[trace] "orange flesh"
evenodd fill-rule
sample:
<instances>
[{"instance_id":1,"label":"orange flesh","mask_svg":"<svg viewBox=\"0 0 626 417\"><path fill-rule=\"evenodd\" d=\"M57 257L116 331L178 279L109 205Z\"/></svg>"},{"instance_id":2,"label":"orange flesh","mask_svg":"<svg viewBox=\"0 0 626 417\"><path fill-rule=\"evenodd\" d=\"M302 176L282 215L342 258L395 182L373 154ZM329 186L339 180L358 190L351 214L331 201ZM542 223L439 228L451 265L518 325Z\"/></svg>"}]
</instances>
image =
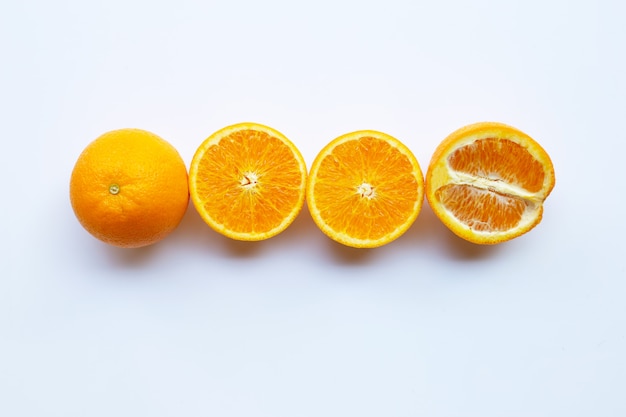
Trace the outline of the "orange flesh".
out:
<instances>
[{"instance_id":1,"label":"orange flesh","mask_svg":"<svg viewBox=\"0 0 626 417\"><path fill-rule=\"evenodd\" d=\"M279 139L264 132L253 130L241 130L222 138L220 142L207 149L199 163L197 186L198 195L207 196L201 204L216 222L237 233L261 233L269 231L279 226L297 203L299 198L302 180L300 168L290 148Z\"/></svg>"},{"instance_id":2,"label":"orange flesh","mask_svg":"<svg viewBox=\"0 0 626 417\"><path fill-rule=\"evenodd\" d=\"M545 174L542 166L525 148L518 144L509 140L489 138L478 140L469 145L463 146L452 153L447 160L453 170L470 174L478 177L495 180L501 180L509 184L518 186L530 192L537 192L542 188Z\"/></svg>"},{"instance_id":3,"label":"orange flesh","mask_svg":"<svg viewBox=\"0 0 626 417\"><path fill-rule=\"evenodd\" d=\"M538 192L542 188L545 174L542 165L522 146L509 140L488 138L475 141L454 151L447 159L452 170L469 174L478 178L500 182L520 187L530 192ZM497 191L494 187L482 188L468 184L451 184L442 187L436 191L436 197L459 220L474 230L487 232L506 231L518 225L529 203L521 197Z\"/></svg>"},{"instance_id":4,"label":"orange flesh","mask_svg":"<svg viewBox=\"0 0 626 417\"><path fill-rule=\"evenodd\" d=\"M450 184L439 188L436 192L437 199L461 221L474 230L479 231L505 231L514 227L518 224L526 208L527 204L523 199L516 197L464 184Z\"/></svg>"},{"instance_id":5,"label":"orange flesh","mask_svg":"<svg viewBox=\"0 0 626 417\"><path fill-rule=\"evenodd\" d=\"M363 137L358 140L350 141L339 145L333 149L332 153L324 158L320 165L314 189L316 204L320 211L320 215L333 230L344 233L357 239L379 239L389 234L406 221L407 217L413 212L418 193L418 184L412 173L414 168L407 157L382 140L371 137Z\"/></svg>"}]
</instances>

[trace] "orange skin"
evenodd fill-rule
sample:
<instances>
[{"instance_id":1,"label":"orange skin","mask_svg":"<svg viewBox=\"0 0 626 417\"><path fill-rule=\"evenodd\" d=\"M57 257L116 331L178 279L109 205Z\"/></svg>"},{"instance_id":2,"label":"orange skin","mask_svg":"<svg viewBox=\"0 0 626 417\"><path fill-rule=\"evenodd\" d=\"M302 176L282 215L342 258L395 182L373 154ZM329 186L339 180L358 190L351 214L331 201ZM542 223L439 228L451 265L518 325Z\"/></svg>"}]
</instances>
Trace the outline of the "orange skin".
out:
<instances>
[{"instance_id":1,"label":"orange skin","mask_svg":"<svg viewBox=\"0 0 626 417\"><path fill-rule=\"evenodd\" d=\"M186 211L189 199L186 167L176 148L156 135L140 129L121 129L105 133L87 146L76 162L70 180L70 201L77 219L88 232L103 242L119 247L132 248L150 245L162 240L177 227Z\"/></svg>"}]
</instances>

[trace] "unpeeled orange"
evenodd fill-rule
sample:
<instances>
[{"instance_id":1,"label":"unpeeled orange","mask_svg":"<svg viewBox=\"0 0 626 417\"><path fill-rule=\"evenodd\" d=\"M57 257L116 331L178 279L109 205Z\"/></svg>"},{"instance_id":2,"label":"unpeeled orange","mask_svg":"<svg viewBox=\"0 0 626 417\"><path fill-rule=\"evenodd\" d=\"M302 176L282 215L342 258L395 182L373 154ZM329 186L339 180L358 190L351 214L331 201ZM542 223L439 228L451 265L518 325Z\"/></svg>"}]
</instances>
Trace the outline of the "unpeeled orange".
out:
<instances>
[{"instance_id":1,"label":"unpeeled orange","mask_svg":"<svg viewBox=\"0 0 626 417\"><path fill-rule=\"evenodd\" d=\"M555 185L554 167L548 154L534 139L516 128L501 123L484 122L470 125L453 132L438 146L433 155L426 176L426 196L434 212L451 231L462 238L477 244L494 244L510 240L529 231L542 220L543 204Z\"/></svg>"},{"instance_id":2,"label":"unpeeled orange","mask_svg":"<svg viewBox=\"0 0 626 417\"><path fill-rule=\"evenodd\" d=\"M155 134L139 129L121 129L105 133L89 144L80 155L72 171L70 182L70 201L75 214L82 226L95 237L107 243L122 247L141 247L160 241L176 228L186 211L189 199L186 166L176 149L169 143Z\"/></svg>"}]
</instances>

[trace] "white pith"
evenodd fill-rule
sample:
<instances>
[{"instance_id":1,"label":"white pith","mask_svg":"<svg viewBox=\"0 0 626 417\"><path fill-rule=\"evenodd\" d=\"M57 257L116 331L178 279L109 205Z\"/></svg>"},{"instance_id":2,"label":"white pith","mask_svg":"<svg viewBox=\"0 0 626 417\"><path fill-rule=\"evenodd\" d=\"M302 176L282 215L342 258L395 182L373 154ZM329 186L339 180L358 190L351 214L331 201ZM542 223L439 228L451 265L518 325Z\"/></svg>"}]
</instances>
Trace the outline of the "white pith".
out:
<instances>
[{"instance_id":1,"label":"white pith","mask_svg":"<svg viewBox=\"0 0 626 417\"><path fill-rule=\"evenodd\" d=\"M365 182L358 186L356 190L358 195L363 198L373 199L376 195L376 193L374 187L368 183Z\"/></svg>"}]
</instances>

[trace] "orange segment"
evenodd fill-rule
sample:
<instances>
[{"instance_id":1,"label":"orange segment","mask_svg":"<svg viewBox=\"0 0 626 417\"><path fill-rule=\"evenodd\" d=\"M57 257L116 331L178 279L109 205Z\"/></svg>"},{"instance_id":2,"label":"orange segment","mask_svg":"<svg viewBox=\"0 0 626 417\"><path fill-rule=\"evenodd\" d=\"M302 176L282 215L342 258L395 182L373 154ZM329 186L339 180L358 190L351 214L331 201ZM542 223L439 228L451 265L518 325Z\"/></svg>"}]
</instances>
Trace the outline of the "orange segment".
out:
<instances>
[{"instance_id":1,"label":"orange segment","mask_svg":"<svg viewBox=\"0 0 626 417\"><path fill-rule=\"evenodd\" d=\"M396 139L383 133L374 131L357 131L337 138L328 144L317 156L311 168L307 185L307 200L313 220L324 233L336 241L345 245L355 247L377 247L390 242L405 232L415 220L421 208L423 197L423 176L417 161L409 149Z\"/></svg>"},{"instance_id":2,"label":"orange segment","mask_svg":"<svg viewBox=\"0 0 626 417\"><path fill-rule=\"evenodd\" d=\"M500 232L515 227L526 210L527 204L522 198L511 196L465 184L449 184L436 190L435 195L442 205L461 221L476 231L491 231ZM473 204L466 204L469 200Z\"/></svg>"},{"instance_id":3,"label":"orange segment","mask_svg":"<svg viewBox=\"0 0 626 417\"><path fill-rule=\"evenodd\" d=\"M466 173L475 177L482 177L494 180L501 180L507 183L516 185L532 192L537 192L542 188L545 173L540 163L521 145L510 140L490 138L476 140L471 144L460 147L450 154L448 160L451 170Z\"/></svg>"},{"instance_id":4,"label":"orange segment","mask_svg":"<svg viewBox=\"0 0 626 417\"><path fill-rule=\"evenodd\" d=\"M204 221L215 230L233 239L253 241L266 239L279 233L289 226L301 210L304 202L306 175L306 165L298 149L281 133L269 127L253 123L241 123L218 130L202 143L192 159L189 176L189 185L192 201Z\"/></svg>"},{"instance_id":5,"label":"orange segment","mask_svg":"<svg viewBox=\"0 0 626 417\"><path fill-rule=\"evenodd\" d=\"M517 129L500 123L485 122L467 126L452 133L437 148L431 160L426 177L426 196L436 215L457 235L471 242L482 244L494 244L509 240L529 231L540 222L543 211L543 202L553 189L555 182L554 169L548 154L535 140Z\"/></svg>"}]
</instances>

